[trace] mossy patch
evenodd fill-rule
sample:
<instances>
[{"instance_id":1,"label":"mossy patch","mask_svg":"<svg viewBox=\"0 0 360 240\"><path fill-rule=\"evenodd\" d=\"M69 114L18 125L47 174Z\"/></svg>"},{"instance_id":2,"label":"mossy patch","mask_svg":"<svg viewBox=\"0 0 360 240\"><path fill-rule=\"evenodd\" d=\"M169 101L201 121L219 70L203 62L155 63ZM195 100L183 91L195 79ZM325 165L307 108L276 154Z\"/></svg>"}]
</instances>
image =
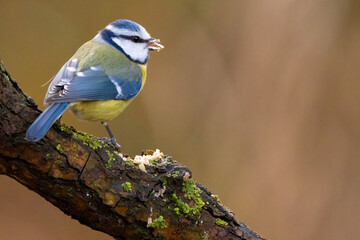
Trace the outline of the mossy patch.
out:
<instances>
[{"instance_id":1,"label":"mossy patch","mask_svg":"<svg viewBox=\"0 0 360 240\"><path fill-rule=\"evenodd\" d=\"M151 227L154 228L158 228L163 229L167 227L167 225L166 225L164 217L160 215L160 216L153 220L152 219Z\"/></svg>"},{"instance_id":2,"label":"mossy patch","mask_svg":"<svg viewBox=\"0 0 360 240\"><path fill-rule=\"evenodd\" d=\"M169 173L167 176L167 177L171 177L175 178L179 176L179 171L176 171L172 174Z\"/></svg>"},{"instance_id":3,"label":"mossy patch","mask_svg":"<svg viewBox=\"0 0 360 240\"><path fill-rule=\"evenodd\" d=\"M112 154L109 150L105 150L105 151L107 154L109 158L108 159L107 163L105 165L106 168L108 169L112 168L113 164L115 161L116 160L113 153Z\"/></svg>"},{"instance_id":4,"label":"mossy patch","mask_svg":"<svg viewBox=\"0 0 360 240\"><path fill-rule=\"evenodd\" d=\"M202 200L202 199L200 195L202 191L197 187L195 181L191 178L184 182L183 183L183 187L184 197L190 200L193 200L195 203L193 207L191 207L191 210L195 216L196 215L199 214L202 208L205 204Z\"/></svg>"},{"instance_id":5,"label":"mossy patch","mask_svg":"<svg viewBox=\"0 0 360 240\"><path fill-rule=\"evenodd\" d=\"M60 130L64 132L70 133L74 139L82 141L84 145L89 146L93 149L95 150L104 147L108 147L108 144L100 140L93 136L79 131L75 132L73 128L68 126L61 122L60 123ZM73 143L73 147L77 147L77 143Z\"/></svg>"},{"instance_id":6,"label":"mossy patch","mask_svg":"<svg viewBox=\"0 0 360 240\"><path fill-rule=\"evenodd\" d=\"M211 197L215 198L217 202L220 202L220 199L218 195L212 194Z\"/></svg>"},{"instance_id":7,"label":"mossy patch","mask_svg":"<svg viewBox=\"0 0 360 240\"><path fill-rule=\"evenodd\" d=\"M60 122L60 130L63 131L68 131L71 129L69 127L64 124L65 123Z\"/></svg>"},{"instance_id":8,"label":"mossy patch","mask_svg":"<svg viewBox=\"0 0 360 240\"><path fill-rule=\"evenodd\" d=\"M129 157L125 158L123 158L123 159L125 163L125 164L133 166L135 166L134 161Z\"/></svg>"},{"instance_id":9,"label":"mossy patch","mask_svg":"<svg viewBox=\"0 0 360 240\"><path fill-rule=\"evenodd\" d=\"M157 158L159 159L156 159L149 161L149 163L145 165L152 167L156 167L161 166L162 162L162 159L161 158Z\"/></svg>"},{"instance_id":10,"label":"mossy patch","mask_svg":"<svg viewBox=\"0 0 360 240\"><path fill-rule=\"evenodd\" d=\"M88 146L95 150L98 149L105 147L108 147L108 144L107 144L102 141L91 135L89 135L85 133L77 132L73 132L73 138L79 140L83 142L83 144Z\"/></svg>"},{"instance_id":11,"label":"mossy patch","mask_svg":"<svg viewBox=\"0 0 360 240\"><path fill-rule=\"evenodd\" d=\"M61 154L65 152L65 151L61 146L59 143L56 147L57 151L59 151Z\"/></svg>"},{"instance_id":12,"label":"mossy patch","mask_svg":"<svg viewBox=\"0 0 360 240\"><path fill-rule=\"evenodd\" d=\"M216 218L216 224L219 225L223 226L227 226L229 224L227 222L219 218Z\"/></svg>"},{"instance_id":13,"label":"mossy patch","mask_svg":"<svg viewBox=\"0 0 360 240\"><path fill-rule=\"evenodd\" d=\"M190 208L188 204L183 202L178 196L174 193L172 196L175 202L174 212L178 215L180 215L180 213L187 214L190 212Z\"/></svg>"},{"instance_id":14,"label":"mossy patch","mask_svg":"<svg viewBox=\"0 0 360 240\"><path fill-rule=\"evenodd\" d=\"M193 206L190 207L187 203L183 202L181 198L179 197L174 193L172 196L174 201L175 201L175 205L174 209L175 213L179 215L181 213L185 214L185 215L191 212L192 214L196 215L200 214L202 208L205 204L200 195L202 191L197 187L195 181L191 178L184 182L183 181L183 186L182 190L184 194L184 198L191 200L195 201L194 202Z\"/></svg>"},{"instance_id":15,"label":"mossy patch","mask_svg":"<svg viewBox=\"0 0 360 240\"><path fill-rule=\"evenodd\" d=\"M125 192L132 192L132 187L130 182L126 182L122 184L122 187Z\"/></svg>"}]
</instances>

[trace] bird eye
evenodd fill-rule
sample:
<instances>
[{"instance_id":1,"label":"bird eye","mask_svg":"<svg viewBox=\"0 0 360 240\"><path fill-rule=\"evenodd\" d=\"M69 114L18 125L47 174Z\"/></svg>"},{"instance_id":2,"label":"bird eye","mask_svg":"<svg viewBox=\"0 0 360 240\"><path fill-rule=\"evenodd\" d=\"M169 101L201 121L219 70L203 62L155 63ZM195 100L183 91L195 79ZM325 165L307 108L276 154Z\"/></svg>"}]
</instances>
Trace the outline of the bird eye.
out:
<instances>
[{"instance_id":1,"label":"bird eye","mask_svg":"<svg viewBox=\"0 0 360 240\"><path fill-rule=\"evenodd\" d=\"M135 43L139 43L141 40L142 39L138 36L132 36L130 39L131 41Z\"/></svg>"}]
</instances>

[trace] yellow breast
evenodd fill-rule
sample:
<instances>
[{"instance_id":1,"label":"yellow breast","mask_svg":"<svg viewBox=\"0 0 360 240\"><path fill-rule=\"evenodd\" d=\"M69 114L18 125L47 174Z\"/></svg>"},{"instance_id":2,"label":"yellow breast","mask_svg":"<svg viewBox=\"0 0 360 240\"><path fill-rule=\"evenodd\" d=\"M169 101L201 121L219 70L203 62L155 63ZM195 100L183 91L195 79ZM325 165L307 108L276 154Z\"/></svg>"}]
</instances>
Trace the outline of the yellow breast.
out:
<instances>
[{"instance_id":1,"label":"yellow breast","mask_svg":"<svg viewBox=\"0 0 360 240\"><path fill-rule=\"evenodd\" d=\"M80 118L84 120L102 122L106 122L111 120L117 116L127 107L131 100L108 100L104 101L87 101L77 102L71 103L71 109L74 114Z\"/></svg>"}]
</instances>

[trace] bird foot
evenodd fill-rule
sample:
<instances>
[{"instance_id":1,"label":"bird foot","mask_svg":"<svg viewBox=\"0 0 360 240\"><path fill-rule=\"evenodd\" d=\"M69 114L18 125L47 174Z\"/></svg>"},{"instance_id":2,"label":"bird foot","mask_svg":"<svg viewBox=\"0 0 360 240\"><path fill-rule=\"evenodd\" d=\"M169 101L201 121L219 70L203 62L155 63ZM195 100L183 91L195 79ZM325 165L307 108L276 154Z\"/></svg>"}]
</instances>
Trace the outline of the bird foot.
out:
<instances>
[{"instance_id":1,"label":"bird foot","mask_svg":"<svg viewBox=\"0 0 360 240\"><path fill-rule=\"evenodd\" d=\"M121 145L119 145L115 139L110 139L105 137L100 140L104 141L107 144L113 147L117 151L120 153L121 153Z\"/></svg>"}]
</instances>

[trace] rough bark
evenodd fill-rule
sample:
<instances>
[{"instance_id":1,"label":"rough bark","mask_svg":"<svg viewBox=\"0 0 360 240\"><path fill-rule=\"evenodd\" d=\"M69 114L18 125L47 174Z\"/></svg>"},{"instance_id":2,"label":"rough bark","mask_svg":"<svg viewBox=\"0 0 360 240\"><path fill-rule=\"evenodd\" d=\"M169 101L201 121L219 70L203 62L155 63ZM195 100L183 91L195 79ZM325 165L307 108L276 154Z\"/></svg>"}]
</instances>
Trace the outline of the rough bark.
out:
<instances>
[{"instance_id":1,"label":"rough bark","mask_svg":"<svg viewBox=\"0 0 360 240\"><path fill-rule=\"evenodd\" d=\"M154 161L146 167L146 172L142 171L129 159L122 159L111 146L104 143L99 139L79 132L58 122L51 129L43 139L36 143L28 142L24 139L26 129L36 118L40 112L33 100L25 95L0 62L0 174L4 174L15 179L22 184L39 194L71 217L92 228L106 233L117 239L263 239L236 219L233 213L220 203L216 196L212 195L207 189L193 180L189 169L174 161L168 155Z\"/></svg>"}]
</instances>

